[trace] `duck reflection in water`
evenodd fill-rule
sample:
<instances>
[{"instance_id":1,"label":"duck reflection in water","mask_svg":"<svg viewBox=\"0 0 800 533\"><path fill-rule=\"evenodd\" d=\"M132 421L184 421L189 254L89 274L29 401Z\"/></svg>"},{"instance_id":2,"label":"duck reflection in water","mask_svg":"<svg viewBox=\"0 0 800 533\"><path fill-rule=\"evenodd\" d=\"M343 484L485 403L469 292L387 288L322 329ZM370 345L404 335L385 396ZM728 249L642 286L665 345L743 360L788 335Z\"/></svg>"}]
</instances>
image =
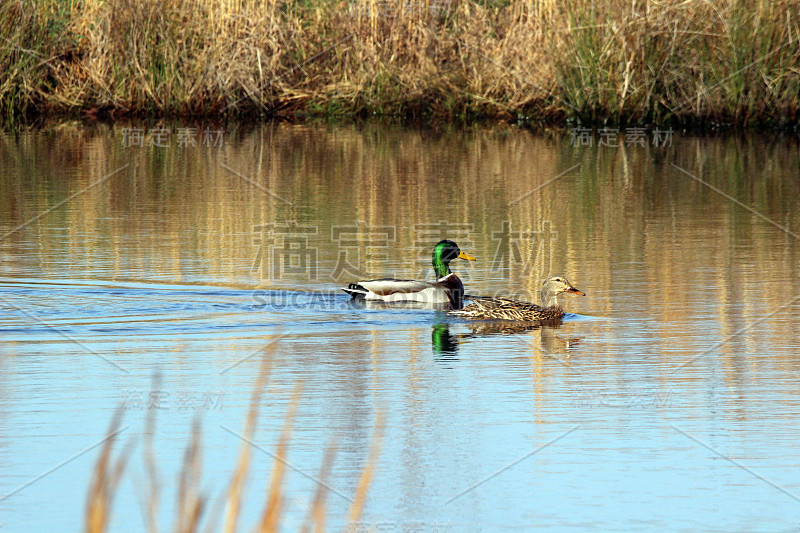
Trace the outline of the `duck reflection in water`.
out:
<instances>
[{"instance_id":1,"label":"duck reflection in water","mask_svg":"<svg viewBox=\"0 0 800 533\"><path fill-rule=\"evenodd\" d=\"M570 356L568 350L578 345L582 338L574 336L566 336L558 335L557 331L563 322L559 319L535 324L524 324L508 322L485 322L466 324L470 331L469 333L451 333L451 323L443 322L435 324L432 329L432 349L434 356L437 360L453 360L458 359L459 344L470 339L493 335L505 335L520 334L535 331L539 331L540 347L539 352L544 355L557 355Z\"/></svg>"},{"instance_id":2,"label":"duck reflection in water","mask_svg":"<svg viewBox=\"0 0 800 533\"><path fill-rule=\"evenodd\" d=\"M434 358L438 360L453 360L457 359L458 347L458 335L451 334L448 323L437 323L432 327L431 341Z\"/></svg>"}]
</instances>

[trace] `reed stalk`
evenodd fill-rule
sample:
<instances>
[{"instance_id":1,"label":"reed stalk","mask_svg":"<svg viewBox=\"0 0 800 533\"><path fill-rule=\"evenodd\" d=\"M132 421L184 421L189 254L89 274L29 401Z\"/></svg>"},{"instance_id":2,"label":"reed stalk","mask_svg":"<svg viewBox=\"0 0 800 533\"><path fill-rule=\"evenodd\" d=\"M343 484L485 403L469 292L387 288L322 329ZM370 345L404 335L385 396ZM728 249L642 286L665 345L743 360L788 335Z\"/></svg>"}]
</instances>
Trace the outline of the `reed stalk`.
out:
<instances>
[{"instance_id":1,"label":"reed stalk","mask_svg":"<svg viewBox=\"0 0 800 533\"><path fill-rule=\"evenodd\" d=\"M108 532L114 499L133 447L127 446L114 458L114 444L120 431L121 410L114 417L94 469L87 499L85 532L90 533ZM203 528L212 528L217 515L209 516L208 497L200 491L202 455L200 424L196 419L192 429L191 439L184 453L182 468L177 481L177 502L173 530L177 533L197 533ZM244 484L250 472L252 440L257 422L261 396L269 374L269 358L265 357L255 383L245 423L242 442L230 483L225 491L222 531L231 532L240 531L239 520L244 494ZM301 387L297 385L286 415L274 458L263 509L255 530L264 533L279 531L281 513L284 503L284 480L294 421L300 398ZM155 452L152 447L152 433L155 429L155 417L149 415L146 423L145 464L151 480L148 489L145 523L148 531L153 533L159 530L157 513L161 491L156 478ZM313 503L308 512L303 530L324 531L327 515L325 503L329 486L327 482L335 456L335 445L331 445L325 452L321 473ZM355 521L361 515L372 477L380 445L381 422L372 443L369 457L363 468L348 518Z\"/></svg>"}]
</instances>

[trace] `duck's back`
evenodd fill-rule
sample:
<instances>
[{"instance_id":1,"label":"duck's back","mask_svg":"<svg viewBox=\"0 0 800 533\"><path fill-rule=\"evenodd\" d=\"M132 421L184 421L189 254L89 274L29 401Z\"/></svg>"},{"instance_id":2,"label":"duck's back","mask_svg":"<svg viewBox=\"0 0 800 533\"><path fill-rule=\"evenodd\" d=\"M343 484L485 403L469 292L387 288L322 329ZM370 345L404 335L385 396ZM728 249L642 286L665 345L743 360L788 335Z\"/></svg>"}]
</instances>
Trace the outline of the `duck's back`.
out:
<instances>
[{"instance_id":1,"label":"duck's back","mask_svg":"<svg viewBox=\"0 0 800 533\"><path fill-rule=\"evenodd\" d=\"M459 311L455 311L451 314L473 318L504 320L508 320L520 322L536 322L561 318L564 314L563 310L559 307L548 308L544 309L540 306L532 303L499 297L469 297L471 303Z\"/></svg>"}]
</instances>

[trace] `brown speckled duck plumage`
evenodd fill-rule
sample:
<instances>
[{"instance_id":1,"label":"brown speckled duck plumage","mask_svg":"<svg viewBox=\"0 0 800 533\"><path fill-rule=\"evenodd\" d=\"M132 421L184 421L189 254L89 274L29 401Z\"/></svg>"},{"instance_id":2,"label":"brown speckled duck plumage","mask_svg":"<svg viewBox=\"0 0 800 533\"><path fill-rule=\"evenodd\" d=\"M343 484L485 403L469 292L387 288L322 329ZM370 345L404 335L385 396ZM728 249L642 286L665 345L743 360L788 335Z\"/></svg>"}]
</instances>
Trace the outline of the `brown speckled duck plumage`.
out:
<instances>
[{"instance_id":1,"label":"brown speckled duck plumage","mask_svg":"<svg viewBox=\"0 0 800 533\"><path fill-rule=\"evenodd\" d=\"M450 311L451 315L472 319L491 320L503 320L517 322L547 322L561 319L565 313L562 307L557 303L557 294L568 293L579 295L585 295L562 276L552 274L544 283L542 289L542 305L499 297L467 297L472 302L461 310Z\"/></svg>"}]
</instances>

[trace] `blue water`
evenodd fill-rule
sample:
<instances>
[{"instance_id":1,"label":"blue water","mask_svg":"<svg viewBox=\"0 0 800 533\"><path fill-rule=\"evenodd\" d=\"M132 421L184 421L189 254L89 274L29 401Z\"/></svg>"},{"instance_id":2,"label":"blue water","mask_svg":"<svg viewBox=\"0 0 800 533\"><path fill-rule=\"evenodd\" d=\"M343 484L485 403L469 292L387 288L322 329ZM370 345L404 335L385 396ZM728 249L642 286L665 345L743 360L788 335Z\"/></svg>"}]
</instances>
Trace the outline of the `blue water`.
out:
<instances>
[{"instance_id":1,"label":"blue water","mask_svg":"<svg viewBox=\"0 0 800 533\"><path fill-rule=\"evenodd\" d=\"M119 148L105 148L120 159L147 160L121 182L104 184L16 232L3 242L0 291L0 531L82 530L91 475L115 412L122 414L115 454L130 454L112 507L111 531L146 531L151 479L146 458L151 445L157 467L157 517L162 530L173 529L178 478L194 420L202 424L202 492L209 500L203 524L221 528L226 492L242 445L253 447L239 530L251 530L263 510L278 440L294 393L299 397L287 454L282 531L300 530L316 494L326 450L335 449L327 490L327 529L355 531L495 531L543 528L562 530L795 531L800 527L800 336L800 251L792 236L693 180L679 182L668 161L682 162L696 148L717 167L752 157L733 178L702 175L781 225L797 229L796 180L797 153L790 141L745 149L724 139L683 138L660 164L638 153L575 152L524 132L450 134L419 144L420 131L386 129L398 145L344 173L340 156L356 149L379 154L381 138L357 128L312 128L310 140L289 127L240 133L228 142L227 162L246 168L254 146L270 152L281 173L251 168L295 203L296 213L284 212L225 171L203 166L208 154L130 154ZM545 268L563 273L588 296L562 300L570 314L561 325L511 334L426 309L368 309L352 304L331 274L342 243L332 241L332 228L360 221L397 228L394 244L351 259L367 273L396 272L410 278L427 267L408 217L473 225L462 241L478 262L452 265L472 294L525 293L534 300ZM4 202L1 222L8 231L86 184L69 176L93 171L30 159L27 146L49 142L30 132L17 142L5 136L4 185L14 199ZM274 280L254 271L253 225L289 218L314 226L318 271L312 276L302 265ZM522 275L512 263L496 269L492 233L508 216L517 227L539 228L546 218L559 231L551 262ZM497 195L547 179L546 170L531 176L528 161L513 163L520 152L557 171L581 157L587 170L533 196L528 210L511 212ZM490 145L485 157L503 186L464 196L451 191L473 189L486 169L465 154L445 173L436 157L483 143ZM118 130L78 130L84 141L64 140L77 162L109 163L88 141L117 144ZM243 444L244 423L262 358L271 361L252 444ZM379 446L365 507L354 523L346 520L374 444ZM326 183L327 175L352 176L348 187ZM424 183L433 200L416 199L413 183ZM182 162L162 169L152 161L173 156ZM617 170L623 154L638 172ZM385 170L415 159L424 167ZM146 434L147 417L154 416L155 433ZM380 196L399 182L394 199ZM173 186L166 192L152 189L159 183Z\"/></svg>"}]
</instances>

